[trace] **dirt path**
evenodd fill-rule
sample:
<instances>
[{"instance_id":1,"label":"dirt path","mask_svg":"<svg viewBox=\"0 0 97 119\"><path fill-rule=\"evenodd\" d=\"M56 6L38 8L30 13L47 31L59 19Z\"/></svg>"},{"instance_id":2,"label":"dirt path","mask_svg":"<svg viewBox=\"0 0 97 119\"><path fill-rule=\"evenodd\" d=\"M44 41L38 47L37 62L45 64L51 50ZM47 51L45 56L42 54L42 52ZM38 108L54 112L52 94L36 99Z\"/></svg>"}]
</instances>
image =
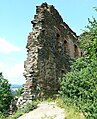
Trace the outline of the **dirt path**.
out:
<instances>
[{"instance_id":1,"label":"dirt path","mask_svg":"<svg viewBox=\"0 0 97 119\"><path fill-rule=\"evenodd\" d=\"M54 102L48 102L50 103L46 102L42 102L44 103L39 104L37 109L34 110L28 113L23 115L24 116L22 116L17 119L64 119L65 117L65 113L64 109L61 108L57 106L56 105Z\"/></svg>"}]
</instances>

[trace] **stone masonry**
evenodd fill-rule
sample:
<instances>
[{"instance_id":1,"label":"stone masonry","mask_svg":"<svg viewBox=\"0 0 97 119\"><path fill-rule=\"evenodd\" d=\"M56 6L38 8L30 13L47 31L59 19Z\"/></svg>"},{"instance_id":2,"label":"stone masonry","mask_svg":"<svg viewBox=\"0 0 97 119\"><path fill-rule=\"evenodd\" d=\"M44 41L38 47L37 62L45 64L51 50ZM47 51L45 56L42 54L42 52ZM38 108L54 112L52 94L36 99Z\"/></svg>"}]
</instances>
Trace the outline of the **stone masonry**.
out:
<instances>
[{"instance_id":1,"label":"stone masonry","mask_svg":"<svg viewBox=\"0 0 97 119\"><path fill-rule=\"evenodd\" d=\"M27 58L25 62L24 61L24 65L25 71L24 69L24 74L26 81L26 82L24 85L24 93L23 93L18 101L18 104L22 104L29 100L31 100L34 98L42 97L47 95L48 96L52 95L57 93L60 87L59 82L59 78L62 77L63 73L66 73L69 69L69 60L71 57L74 58L79 57L81 53L80 54L80 50L77 44L78 37L77 37L76 33L71 30L69 26L65 23L60 15L53 5L49 5L46 3L44 3L40 6L36 6L36 14L33 21L31 21L32 25L33 25L32 32L29 33L27 44L26 49L27 47Z\"/></svg>"}]
</instances>

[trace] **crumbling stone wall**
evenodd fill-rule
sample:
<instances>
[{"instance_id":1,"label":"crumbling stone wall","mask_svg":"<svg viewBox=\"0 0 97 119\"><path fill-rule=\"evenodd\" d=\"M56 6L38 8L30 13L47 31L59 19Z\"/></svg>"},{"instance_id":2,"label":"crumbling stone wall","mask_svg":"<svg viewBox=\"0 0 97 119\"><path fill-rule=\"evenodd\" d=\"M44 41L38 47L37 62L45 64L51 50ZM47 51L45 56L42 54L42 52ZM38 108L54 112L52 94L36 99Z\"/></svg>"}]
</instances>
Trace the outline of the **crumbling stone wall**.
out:
<instances>
[{"instance_id":1,"label":"crumbling stone wall","mask_svg":"<svg viewBox=\"0 0 97 119\"><path fill-rule=\"evenodd\" d=\"M69 69L69 58L72 57L76 57L80 56L80 50L77 44L76 43L78 39L78 38L76 35L63 20L56 9L55 9L53 5L48 5L47 3L43 3L41 6L37 6L36 9L36 15L34 16L34 20L30 22L33 24L33 28L31 33L29 33L27 44L26 49L27 47L27 58L24 64L24 69L25 67L24 73L24 77L25 75L26 82L24 86L24 92L21 99L22 100L25 102L27 101L25 100L31 100L34 98L38 97L42 97L45 95L49 95L57 93L57 90L58 92L60 86L59 83L59 77L61 77L63 73L66 73Z\"/></svg>"}]
</instances>

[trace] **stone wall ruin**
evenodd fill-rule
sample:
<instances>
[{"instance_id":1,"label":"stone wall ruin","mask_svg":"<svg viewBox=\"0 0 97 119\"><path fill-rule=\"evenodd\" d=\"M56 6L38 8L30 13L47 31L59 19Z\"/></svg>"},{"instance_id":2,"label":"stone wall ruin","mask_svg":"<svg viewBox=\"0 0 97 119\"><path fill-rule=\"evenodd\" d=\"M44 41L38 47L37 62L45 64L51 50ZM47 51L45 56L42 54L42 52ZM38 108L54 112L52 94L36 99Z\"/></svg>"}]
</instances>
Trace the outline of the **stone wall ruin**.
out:
<instances>
[{"instance_id":1,"label":"stone wall ruin","mask_svg":"<svg viewBox=\"0 0 97 119\"><path fill-rule=\"evenodd\" d=\"M27 44L26 49L27 47L27 58L25 62L24 61L24 65L25 71L24 69L24 74L26 81L25 85L24 86L24 92L19 100L23 100L24 104L27 100L31 100L34 98L42 97L46 95L50 96L52 94L56 94L60 87L59 82L59 77L62 77L62 74L67 72L69 69L69 61L70 57L79 57L81 53L80 54L80 50L77 44L78 37L77 37L76 33L71 30L69 26L65 23L60 15L53 5L48 5L47 3L43 3L41 6L37 6L36 9L36 14L33 21L31 21L32 25L33 25L32 32L29 33Z\"/></svg>"}]
</instances>

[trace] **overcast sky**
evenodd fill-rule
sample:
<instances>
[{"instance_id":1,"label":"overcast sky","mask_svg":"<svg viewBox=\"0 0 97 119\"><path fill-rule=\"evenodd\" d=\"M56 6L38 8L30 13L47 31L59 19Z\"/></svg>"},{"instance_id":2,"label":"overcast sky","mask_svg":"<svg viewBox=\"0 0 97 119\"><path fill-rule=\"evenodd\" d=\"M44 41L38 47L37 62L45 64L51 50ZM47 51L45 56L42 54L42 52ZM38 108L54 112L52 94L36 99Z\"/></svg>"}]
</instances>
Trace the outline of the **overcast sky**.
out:
<instances>
[{"instance_id":1,"label":"overcast sky","mask_svg":"<svg viewBox=\"0 0 97 119\"><path fill-rule=\"evenodd\" d=\"M97 14L94 10L93 7L97 7L97 0L0 0L0 71L3 72L4 77L8 79L11 84L23 84L25 81L25 79L22 74L24 69L24 60L26 60L26 51L25 47L27 43L27 37L30 31L31 33L32 29L32 26L30 21L32 20L35 14L36 6L42 4L40 3L46 2L49 4L53 4L57 10L58 10L64 21L65 22L70 26L72 30L76 32L78 36L82 32L81 29L84 29L84 25L85 27L88 23L88 18L92 18L92 16L95 16L97 19Z\"/></svg>"}]
</instances>

